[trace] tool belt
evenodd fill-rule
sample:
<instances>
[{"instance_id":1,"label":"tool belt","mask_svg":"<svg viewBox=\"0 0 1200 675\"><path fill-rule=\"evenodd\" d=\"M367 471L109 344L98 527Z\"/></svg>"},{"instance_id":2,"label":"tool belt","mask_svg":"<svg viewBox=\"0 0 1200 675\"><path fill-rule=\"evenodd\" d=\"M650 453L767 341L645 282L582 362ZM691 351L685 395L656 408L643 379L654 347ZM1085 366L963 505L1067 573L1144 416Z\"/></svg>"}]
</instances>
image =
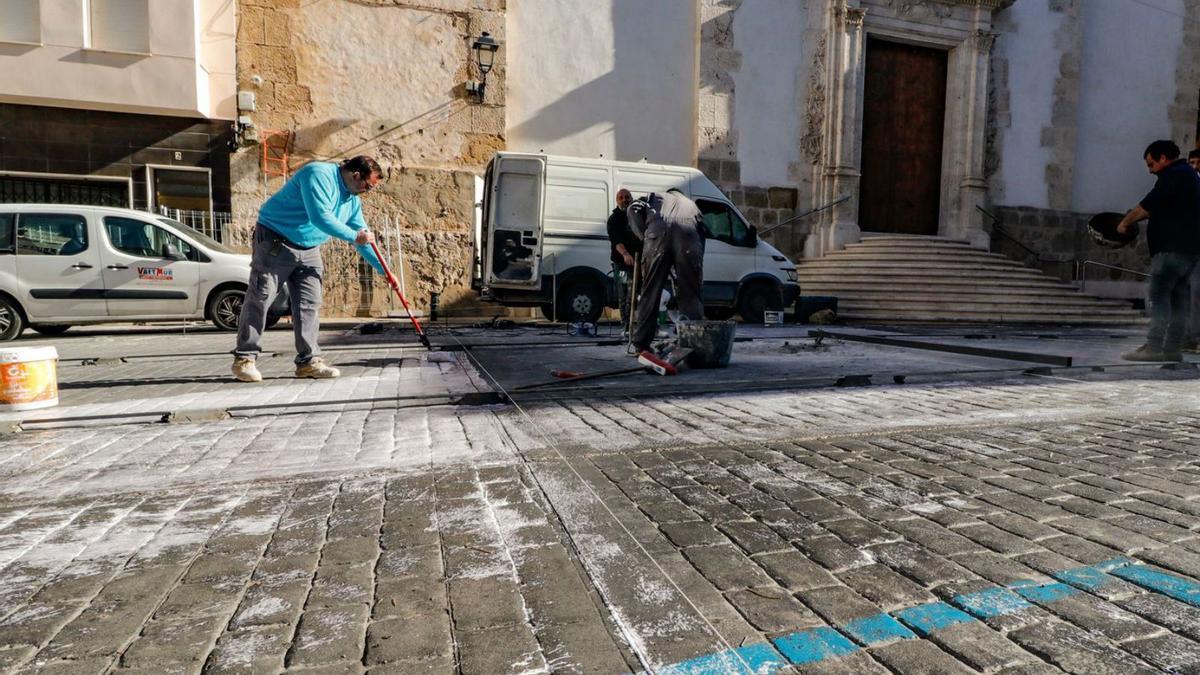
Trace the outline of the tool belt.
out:
<instances>
[{"instance_id":1,"label":"tool belt","mask_svg":"<svg viewBox=\"0 0 1200 675\"><path fill-rule=\"evenodd\" d=\"M264 235L271 241L271 255L278 254L280 246L285 246L297 250L310 250L317 247L313 246L300 246L292 242L282 235L260 222L255 225L262 230Z\"/></svg>"}]
</instances>

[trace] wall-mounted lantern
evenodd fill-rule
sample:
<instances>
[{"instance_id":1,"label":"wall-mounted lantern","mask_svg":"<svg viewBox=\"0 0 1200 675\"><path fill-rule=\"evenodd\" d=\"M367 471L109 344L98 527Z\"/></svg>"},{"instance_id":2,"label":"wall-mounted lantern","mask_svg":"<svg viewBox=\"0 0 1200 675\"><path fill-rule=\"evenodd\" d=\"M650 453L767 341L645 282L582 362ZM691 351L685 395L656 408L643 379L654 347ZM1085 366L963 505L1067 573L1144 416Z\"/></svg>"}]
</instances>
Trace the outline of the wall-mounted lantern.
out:
<instances>
[{"instance_id":1,"label":"wall-mounted lantern","mask_svg":"<svg viewBox=\"0 0 1200 675\"><path fill-rule=\"evenodd\" d=\"M501 45L485 30L473 43L472 47L480 75L480 82L471 81L467 83L467 91L475 96L477 102L482 103L485 91L487 75L493 67L495 55Z\"/></svg>"}]
</instances>

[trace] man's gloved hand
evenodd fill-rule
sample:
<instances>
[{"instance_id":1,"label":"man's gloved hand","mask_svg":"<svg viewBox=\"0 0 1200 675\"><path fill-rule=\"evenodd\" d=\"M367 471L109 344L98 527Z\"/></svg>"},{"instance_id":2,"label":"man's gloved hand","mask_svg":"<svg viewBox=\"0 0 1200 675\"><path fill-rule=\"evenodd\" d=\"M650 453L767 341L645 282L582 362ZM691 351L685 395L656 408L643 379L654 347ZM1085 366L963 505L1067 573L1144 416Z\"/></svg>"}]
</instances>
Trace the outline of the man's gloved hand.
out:
<instances>
[{"instance_id":1,"label":"man's gloved hand","mask_svg":"<svg viewBox=\"0 0 1200 675\"><path fill-rule=\"evenodd\" d=\"M355 239L355 244L360 245L366 245L374 242L375 238L373 234L370 230L365 229L359 231Z\"/></svg>"},{"instance_id":2,"label":"man's gloved hand","mask_svg":"<svg viewBox=\"0 0 1200 675\"><path fill-rule=\"evenodd\" d=\"M624 253L623 257L626 267L634 267L634 257L628 253Z\"/></svg>"}]
</instances>

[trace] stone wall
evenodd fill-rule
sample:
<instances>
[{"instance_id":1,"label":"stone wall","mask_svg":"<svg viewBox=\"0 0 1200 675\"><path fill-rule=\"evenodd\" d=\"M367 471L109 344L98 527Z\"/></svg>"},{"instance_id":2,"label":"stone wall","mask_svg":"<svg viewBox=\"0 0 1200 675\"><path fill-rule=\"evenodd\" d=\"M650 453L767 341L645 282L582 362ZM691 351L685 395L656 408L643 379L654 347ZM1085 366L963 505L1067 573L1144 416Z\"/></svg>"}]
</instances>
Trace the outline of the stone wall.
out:
<instances>
[{"instance_id":1,"label":"stone wall","mask_svg":"<svg viewBox=\"0 0 1200 675\"><path fill-rule=\"evenodd\" d=\"M1115 250L1099 246L1092 239L1087 230L1087 222L1091 215L1067 211L1026 207L996 207L989 210L999 218L1001 230L1009 236L1004 236L995 226L991 228L991 250L1039 269L1064 281L1077 281L1077 261L1089 260L1146 273L1149 267L1149 255L1144 234L1133 246ZM1086 278L1090 281L1141 283L1145 280L1139 276L1089 265Z\"/></svg>"},{"instance_id":2,"label":"stone wall","mask_svg":"<svg viewBox=\"0 0 1200 675\"><path fill-rule=\"evenodd\" d=\"M407 295L417 308L426 308L430 291L441 292L443 313L470 311L475 295L469 290L474 175L480 174L495 151L505 148L505 42L504 0L327 0L315 3L298 0L239 0L237 47L239 89L257 93L257 110L250 113L259 134L266 130L289 130L292 170L310 161L335 161L358 154L372 155L384 166L386 182L363 199L365 217L394 265L402 258ZM326 270L325 312L332 315L378 315L400 307L378 275L372 275L351 246L334 241L323 248ZM232 160L232 186L235 227L245 238L263 201L282 186L283 178L263 175L260 145L248 141ZM487 81L486 98L481 105L466 91L465 82L478 77L470 44L485 30L503 44Z\"/></svg>"}]
</instances>

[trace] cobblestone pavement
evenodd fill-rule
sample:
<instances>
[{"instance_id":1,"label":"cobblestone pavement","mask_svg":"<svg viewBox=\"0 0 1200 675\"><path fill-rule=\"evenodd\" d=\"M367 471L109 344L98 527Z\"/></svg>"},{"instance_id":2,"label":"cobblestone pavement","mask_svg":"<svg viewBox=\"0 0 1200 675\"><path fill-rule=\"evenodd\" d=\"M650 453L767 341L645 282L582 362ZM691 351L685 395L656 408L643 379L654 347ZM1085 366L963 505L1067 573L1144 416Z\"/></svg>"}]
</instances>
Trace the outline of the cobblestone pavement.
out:
<instances>
[{"instance_id":1,"label":"cobblestone pavement","mask_svg":"<svg viewBox=\"0 0 1200 675\"><path fill-rule=\"evenodd\" d=\"M712 393L696 396L565 398L511 406L430 405L420 397L487 385L471 361L374 344L370 363L335 383L268 382L256 396L333 402L385 390L395 405L298 407L191 424L99 423L0 436L0 672L629 672L1016 673L1199 672L1200 653L1200 390L1192 377L1150 368L1126 372L1012 377L868 388ZM108 389L98 377L94 389L114 398L81 406L157 400L132 383ZM174 374L145 370L135 378L160 387L191 385L156 380L209 373L192 361ZM525 359L533 370L546 367L538 349L518 347L482 361ZM195 347L211 351L219 338L198 337ZM212 385L208 397L243 396ZM173 394L204 404L204 391ZM141 367L131 359L110 368Z\"/></svg>"}]
</instances>

